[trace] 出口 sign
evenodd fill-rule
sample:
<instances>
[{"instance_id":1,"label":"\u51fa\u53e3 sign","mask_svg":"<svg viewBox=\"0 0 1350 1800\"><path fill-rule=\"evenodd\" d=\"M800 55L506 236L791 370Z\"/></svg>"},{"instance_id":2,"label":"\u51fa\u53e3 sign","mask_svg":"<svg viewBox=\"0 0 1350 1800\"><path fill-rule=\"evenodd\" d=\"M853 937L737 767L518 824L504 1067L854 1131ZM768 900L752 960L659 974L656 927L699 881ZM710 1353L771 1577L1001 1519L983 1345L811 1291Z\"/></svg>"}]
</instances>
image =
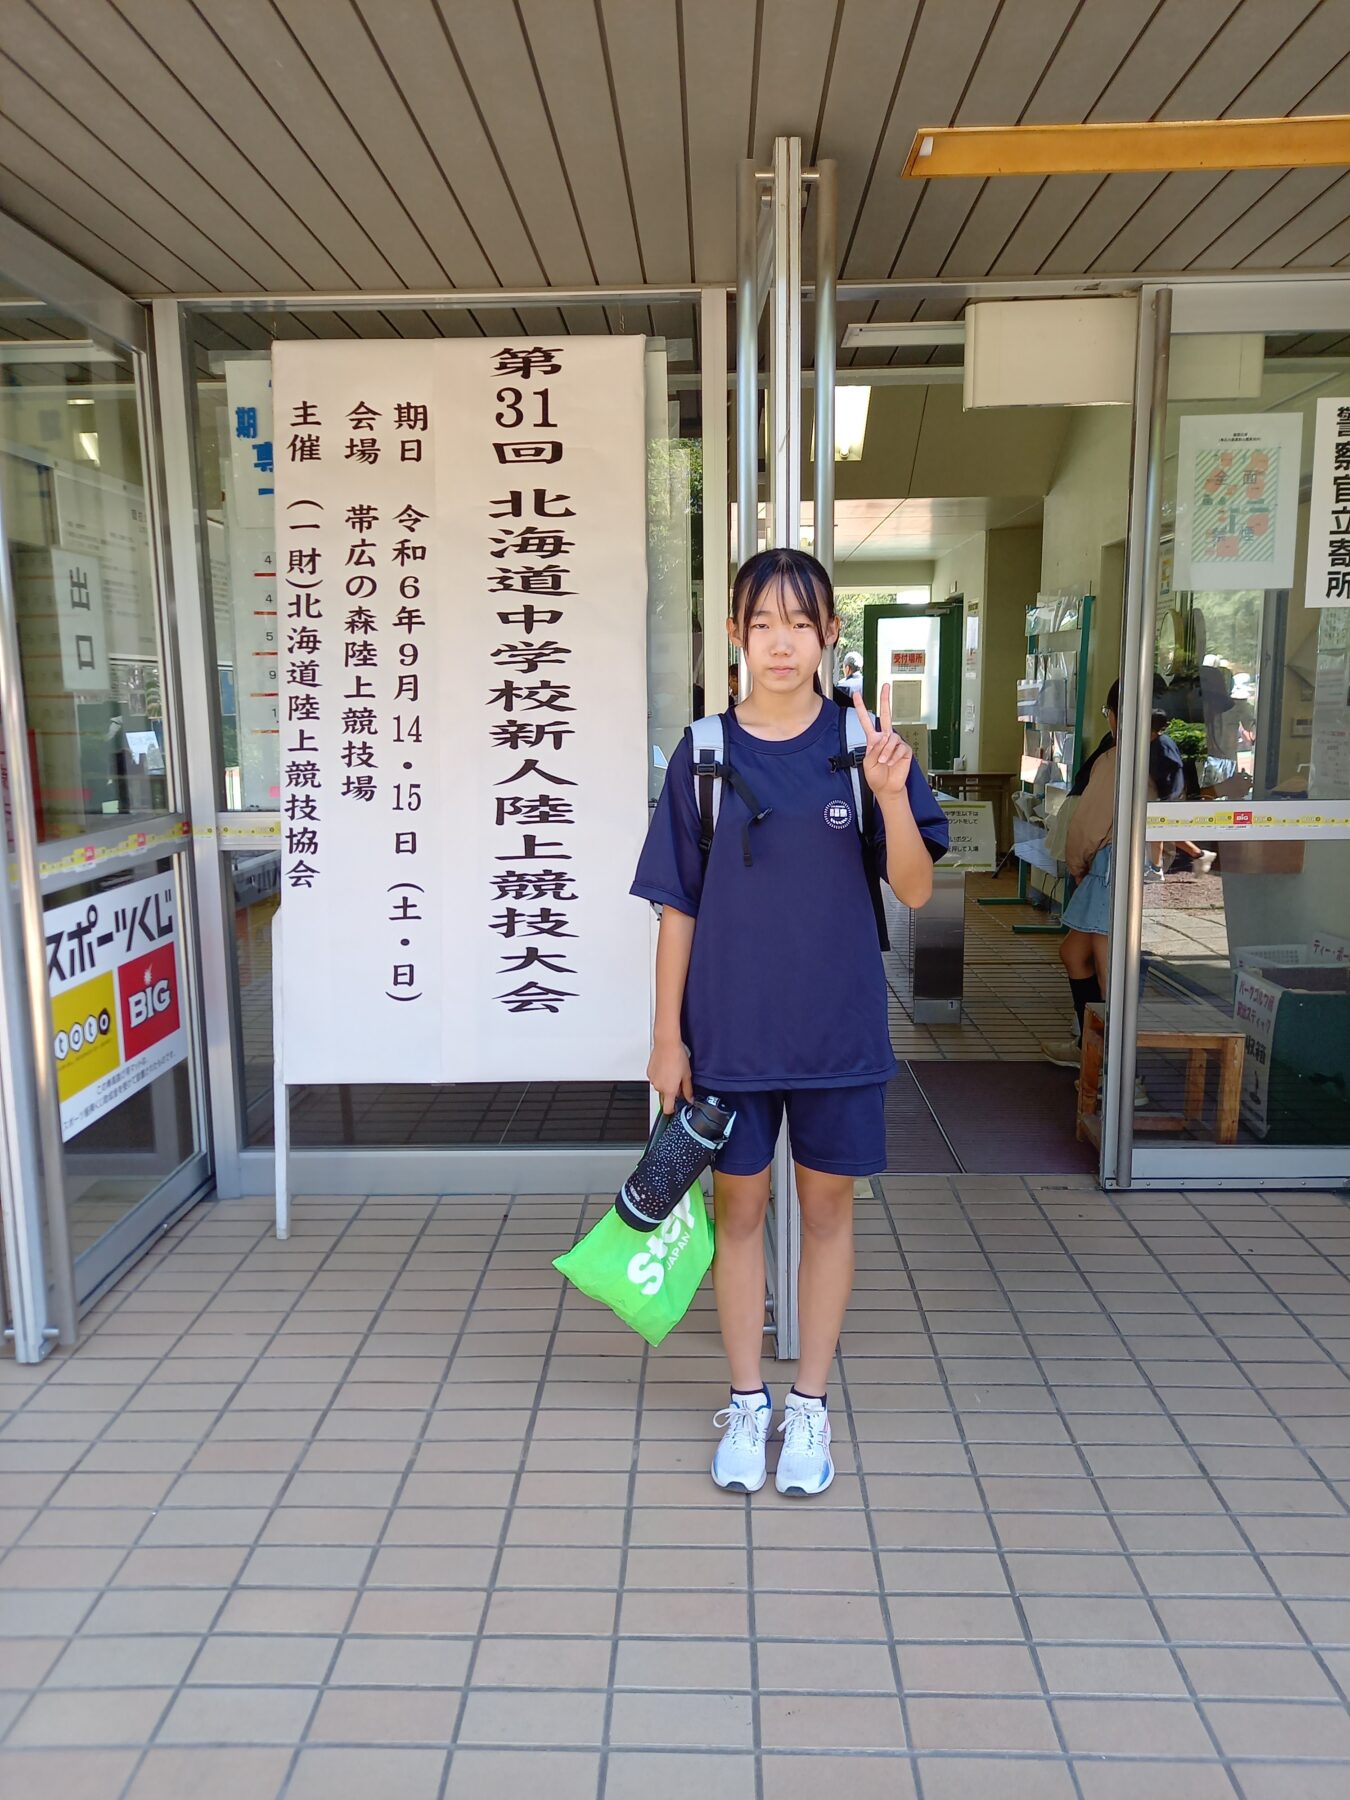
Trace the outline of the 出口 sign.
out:
<instances>
[{"instance_id":1,"label":"\u51fa\u53e3 sign","mask_svg":"<svg viewBox=\"0 0 1350 1800\"><path fill-rule=\"evenodd\" d=\"M649 1019L649 925L627 891L646 823L646 582L643 339L564 339L560 342L277 343L273 371L281 684L283 999L286 1080L312 1083L633 1078L643 1068Z\"/></svg>"}]
</instances>

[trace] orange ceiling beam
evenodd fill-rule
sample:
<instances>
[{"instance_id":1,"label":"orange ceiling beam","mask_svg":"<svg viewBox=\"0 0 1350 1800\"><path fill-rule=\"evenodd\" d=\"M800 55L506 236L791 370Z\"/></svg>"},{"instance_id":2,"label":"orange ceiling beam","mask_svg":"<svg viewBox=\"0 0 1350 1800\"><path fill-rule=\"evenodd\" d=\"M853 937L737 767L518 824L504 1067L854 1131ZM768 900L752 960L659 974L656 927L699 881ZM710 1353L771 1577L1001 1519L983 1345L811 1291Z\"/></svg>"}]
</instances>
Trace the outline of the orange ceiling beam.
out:
<instances>
[{"instance_id":1,"label":"orange ceiling beam","mask_svg":"<svg viewBox=\"0 0 1350 1800\"><path fill-rule=\"evenodd\" d=\"M901 171L906 178L989 177L998 176L1350 165L1350 115L1303 115L1279 118L1123 123L920 128Z\"/></svg>"}]
</instances>

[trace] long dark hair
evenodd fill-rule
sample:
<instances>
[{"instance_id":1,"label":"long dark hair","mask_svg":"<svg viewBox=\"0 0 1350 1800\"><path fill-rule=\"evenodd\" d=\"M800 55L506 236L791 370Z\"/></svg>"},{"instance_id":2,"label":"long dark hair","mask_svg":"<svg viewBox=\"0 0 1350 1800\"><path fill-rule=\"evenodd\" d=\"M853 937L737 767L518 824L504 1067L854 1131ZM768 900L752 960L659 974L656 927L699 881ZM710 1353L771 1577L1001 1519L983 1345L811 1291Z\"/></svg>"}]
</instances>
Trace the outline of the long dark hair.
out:
<instances>
[{"instance_id":1,"label":"long dark hair","mask_svg":"<svg viewBox=\"0 0 1350 1800\"><path fill-rule=\"evenodd\" d=\"M761 551L744 561L734 579L731 600L732 616L743 643L756 614L770 603L770 594L775 592L781 613L786 596L791 593L811 621L823 651L827 630L835 615L834 591L829 575L819 561L804 551L780 547Z\"/></svg>"}]
</instances>

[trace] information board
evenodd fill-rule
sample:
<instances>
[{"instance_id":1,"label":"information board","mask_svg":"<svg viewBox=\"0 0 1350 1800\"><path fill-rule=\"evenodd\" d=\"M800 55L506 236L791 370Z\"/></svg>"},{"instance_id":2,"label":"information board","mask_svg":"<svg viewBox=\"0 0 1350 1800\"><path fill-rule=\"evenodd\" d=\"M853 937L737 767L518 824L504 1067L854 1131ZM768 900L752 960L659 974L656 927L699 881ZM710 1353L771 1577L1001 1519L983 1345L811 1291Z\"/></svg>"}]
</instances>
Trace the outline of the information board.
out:
<instances>
[{"instance_id":1,"label":"information board","mask_svg":"<svg viewBox=\"0 0 1350 1800\"><path fill-rule=\"evenodd\" d=\"M646 770L646 472L642 338L573 338L544 342L277 343L272 356L281 658L282 968L286 1079L330 1083L640 1079L649 1031L649 915L627 895L648 817Z\"/></svg>"}]
</instances>

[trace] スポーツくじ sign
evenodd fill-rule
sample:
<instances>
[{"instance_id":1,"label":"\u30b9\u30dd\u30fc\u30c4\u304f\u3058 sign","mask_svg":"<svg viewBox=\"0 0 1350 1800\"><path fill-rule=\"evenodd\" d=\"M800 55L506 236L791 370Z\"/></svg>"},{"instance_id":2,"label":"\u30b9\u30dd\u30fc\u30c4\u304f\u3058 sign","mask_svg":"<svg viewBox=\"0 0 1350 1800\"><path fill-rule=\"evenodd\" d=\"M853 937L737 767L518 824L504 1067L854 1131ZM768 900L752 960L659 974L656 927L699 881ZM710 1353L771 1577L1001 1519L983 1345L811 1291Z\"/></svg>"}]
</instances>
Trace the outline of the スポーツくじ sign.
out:
<instances>
[{"instance_id":1,"label":"\u30b9\u30dd\u30fc\u30c4\u304f\u3058 sign","mask_svg":"<svg viewBox=\"0 0 1350 1800\"><path fill-rule=\"evenodd\" d=\"M66 1142L183 1059L187 1052L177 953L177 918L174 874L168 871L47 910L44 923L62 1132Z\"/></svg>"}]
</instances>

